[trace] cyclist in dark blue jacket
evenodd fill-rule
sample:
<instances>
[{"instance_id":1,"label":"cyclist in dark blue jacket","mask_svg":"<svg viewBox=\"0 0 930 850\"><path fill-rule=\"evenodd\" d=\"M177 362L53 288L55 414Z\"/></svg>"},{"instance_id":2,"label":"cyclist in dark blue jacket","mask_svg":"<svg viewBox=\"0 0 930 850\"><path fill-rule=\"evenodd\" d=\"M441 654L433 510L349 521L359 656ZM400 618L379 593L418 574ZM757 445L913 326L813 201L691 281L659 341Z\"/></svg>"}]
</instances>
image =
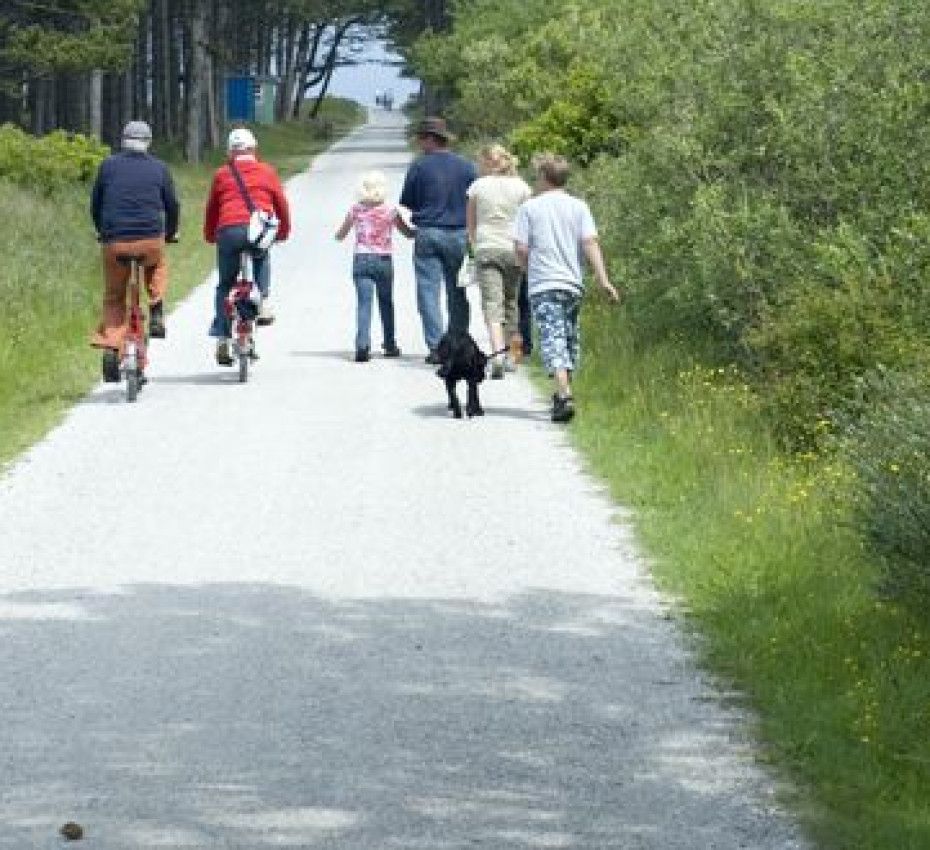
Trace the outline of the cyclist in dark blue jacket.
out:
<instances>
[{"instance_id":1,"label":"cyclist in dark blue jacket","mask_svg":"<svg viewBox=\"0 0 930 850\"><path fill-rule=\"evenodd\" d=\"M123 130L121 151L109 157L101 164L92 190L91 213L103 250L105 281L102 318L90 342L96 347L120 350L125 333L127 317L126 297L129 269L116 260L120 254L136 254L144 257L145 280L150 306L150 336L161 338L165 336L163 301L167 289L168 273L164 249L166 238L175 238L179 222L179 205L170 173L166 165L148 153L152 135L149 125L141 121L131 121Z\"/></svg>"}]
</instances>

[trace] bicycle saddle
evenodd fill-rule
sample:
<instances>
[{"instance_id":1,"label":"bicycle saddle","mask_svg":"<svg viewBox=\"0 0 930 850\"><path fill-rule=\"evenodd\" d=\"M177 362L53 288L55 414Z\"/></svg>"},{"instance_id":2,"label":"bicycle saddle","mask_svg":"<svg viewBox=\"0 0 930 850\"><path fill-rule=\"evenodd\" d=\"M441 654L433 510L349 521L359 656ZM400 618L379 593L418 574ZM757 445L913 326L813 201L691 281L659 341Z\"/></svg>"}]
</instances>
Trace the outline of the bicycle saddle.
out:
<instances>
[{"instance_id":1,"label":"bicycle saddle","mask_svg":"<svg viewBox=\"0 0 930 850\"><path fill-rule=\"evenodd\" d=\"M119 254L116 258L117 262L124 265L130 265L134 262L141 264L143 264L145 260L145 254Z\"/></svg>"}]
</instances>

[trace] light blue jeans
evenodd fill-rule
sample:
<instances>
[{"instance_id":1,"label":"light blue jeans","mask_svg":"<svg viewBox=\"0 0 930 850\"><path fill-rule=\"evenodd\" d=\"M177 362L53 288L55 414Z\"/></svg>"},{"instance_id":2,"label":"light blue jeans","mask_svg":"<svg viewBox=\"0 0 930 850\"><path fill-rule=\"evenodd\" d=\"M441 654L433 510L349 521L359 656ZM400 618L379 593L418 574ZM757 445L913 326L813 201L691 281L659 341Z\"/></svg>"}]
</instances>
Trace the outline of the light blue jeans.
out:
<instances>
[{"instance_id":1,"label":"light blue jeans","mask_svg":"<svg viewBox=\"0 0 930 850\"><path fill-rule=\"evenodd\" d=\"M470 310L464 289L458 287L458 278L466 253L466 232L464 228L447 229L443 228L419 227L416 233L414 248L414 268L416 280L418 312L421 318L426 345L430 351L435 350L444 332L440 299L440 294L444 284L448 317L448 331L467 332L470 321Z\"/></svg>"},{"instance_id":2,"label":"light blue jeans","mask_svg":"<svg viewBox=\"0 0 930 850\"><path fill-rule=\"evenodd\" d=\"M393 264L391 255L364 254L360 253L355 255L353 263L353 279L357 294L357 327L355 345L357 351L370 349L370 335L373 295L377 294L379 314L382 326L384 348L389 349L396 347L393 295Z\"/></svg>"}]
</instances>

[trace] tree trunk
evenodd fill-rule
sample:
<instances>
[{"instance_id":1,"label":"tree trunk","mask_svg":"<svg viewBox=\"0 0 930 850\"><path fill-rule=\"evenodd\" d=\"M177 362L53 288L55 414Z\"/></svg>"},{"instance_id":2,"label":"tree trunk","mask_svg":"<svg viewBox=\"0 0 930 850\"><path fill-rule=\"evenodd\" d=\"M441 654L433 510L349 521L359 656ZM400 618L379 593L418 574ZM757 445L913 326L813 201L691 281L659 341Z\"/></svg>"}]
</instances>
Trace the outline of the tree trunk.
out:
<instances>
[{"instance_id":1,"label":"tree trunk","mask_svg":"<svg viewBox=\"0 0 930 850\"><path fill-rule=\"evenodd\" d=\"M151 78L152 42L152 20L150 3L150 7L140 14L140 31L131 73L132 99L133 103L130 111L135 117L152 122L152 112L149 94L149 82Z\"/></svg>"},{"instance_id":2,"label":"tree trunk","mask_svg":"<svg viewBox=\"0 0 930 850\"><path fill-rule=\"evenodd\" d=\"M317 95L309 115L309 119L316 119L318 115L326 96L335 71L335 64L333 64L326 71L320 91Z\"/></svg>"},{"instance_id":3,"label":"tree trunk","mask_svg":"<svg viewBox=\"0 0 930 850\"><path fill-rule=\"evenodd\" d=\"M33 134L37 135L42 132L42 121L45 119L42 113L44 105L42 98L42 81L33 77L27 84L27 88L29 100L29 117Z\"/></svg>"},{"instance_id":4,"label":"tree trunk","mask_svg":"<svg viewBox=\"0 0 930 850\"><path fill-rule=\"evenodd\" d=\"M220 146L220 119L217 95L216 75L216 61L212 55L206 54L206 72L205 89L206 111L207 143L212 150Z\"/></svg>"},{"instance_id":5,"label":"tree trunk","mask_svg":"<svg viewBox=\"0 0 930 850\"><path fill-rule=\"evenodd\" d=\"M170 53L169 63L170 119L172 139L182 137L185 124L184 117L185 95L181 77L187 72L188 58L186 29L182 24L181 18L175 14L176 7L173 2L170 7L168 30L168 46Z\"/></svg>"},{"instance_id":6,"label":"tree trunk","mask_svg":"<svg viewBox=\"0 0 930 850\"><path fill-rule=\"evenodd\" d=\"M153 100L153 116L158 135L169 141L174 140L176 126L175 117L176 103L175 96L176 82L179 71L176 58L178 54L172 20L170 0L153 0L152 33L152 49L153 71L152 78Z\"/></svg>"},{"instance_id":7,"label":"tree trunk","mask_svg":"<svg viewBox=\"0 0 930 850\"><path fill-rule=\"evenodd\" d=\"M89 108L89 112L90 134L96 138L101 139L103 135L103 72L100 70L92 70L90 77Z\"/></svg>"},{"instance_id":8,"label":"tree trunk","mask_svg":"<svg viewBox=\"0 0 930 850\"><path fill-rule=\"evenodd\" d=\"M299 108L298 87L302 85L302 78L307 66L312 63L310 54L311 46L311 32L312 24L303 24L298 40L296 56L293 57L282 84L282 117L290 116L294 118L299 118ZM313 43L314 49L318 41L318 37L315 37ZM315 27L317 34L321 27Z\"/></svg>"},{"instance_id":9,"label":"tree trunk","mask_svg":"<svg viewBox=\"0 0 930 850\"><path fill-rule=\"evenodd\" d=\"M204 0L194 0L189 28L190 56L189 67L186 68L185 81L187 117L187 130L185 142L185 154L187 162L196 163L201 161L204 144L204 102L205 86L208 81L208 59L205 47L207 34L206 7Z\"/></svg>"},{"instance_id":10,"label":"tree trunk","mask_svg":"<svg viewBox=\"0 0 930 850\"><path fill-rule=\"evenodd\" d=\"M328 90L339 59L339 47L351 28L358 23L358 19L353 18L344 21L337 27L333 37L333 41L323 71L322 86L320 91L317 95L309 116L312 120L317 117Z\"/></svg>"},{"instance_id":11,"label":"tree trunk","mask_svg":"<svg viewBox=\"0 0 930 850\"><path fill-rule=\"evenodd\" d=\"M120 118L121 122L135 119L144 120L147 118L143 109L137 107L135 100L135 75L132 69L129 69L121 75L121 101Z\"/></svg>"}]
</instances>

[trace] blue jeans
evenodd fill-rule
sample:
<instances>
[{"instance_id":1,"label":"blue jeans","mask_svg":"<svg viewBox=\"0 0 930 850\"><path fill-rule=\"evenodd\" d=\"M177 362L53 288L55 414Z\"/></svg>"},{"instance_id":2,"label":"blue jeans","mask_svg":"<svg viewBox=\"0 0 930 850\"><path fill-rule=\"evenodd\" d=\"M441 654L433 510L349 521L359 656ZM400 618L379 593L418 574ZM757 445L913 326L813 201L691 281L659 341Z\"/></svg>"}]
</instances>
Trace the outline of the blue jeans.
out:
<instances>
[{"instance_id":1,"label":"blue jeans","mask_svg":"<svg viewBox=\"0 0 930 850\"><path fill-rule=\"evenodd\" d=\"M215 315L208 334L212 337L226 338L231 336L231 324L225 313L225 299L239 277L241 252L249 249L247 238L247 227L243 225L223 228L217 232L217 258L218 280L215 296ZM268 297L270 286L270 263L267 253L259 254L253 253L253 267L254 281L264 297Z\"/></svg>"},{"instance_id":2,"label":"blue jeans","mask_svg":"<svg viewBox=\"0 0 930 850\"><path fill-rule=\"evenodd\" d=\"M355 344L357 350L369 349L373 293L377 294L379 314L382 326L384 347L387 349L396 347L393 295L393 263L390 255L356 254L353 263L353 279L357 294L357 328Z\"/></svg>"},{"instance_id":3,"label":"blue jeans","mask_svg":"<svg viewBox=\"0 0 930 850\"><path fill-rule=\"evenodd\" d=\"M440 302L440 293L444 282L448 317L448 330L466 332L470 323L470 310L464 289L458 287L458 277L466 254L466 230L462 229L451 229L420 227L416 233L414 248L414 268L416 280L418 311L422 320L425 342L431 352L436 348L444 332Z\"/></svg>"}]
</instances>

